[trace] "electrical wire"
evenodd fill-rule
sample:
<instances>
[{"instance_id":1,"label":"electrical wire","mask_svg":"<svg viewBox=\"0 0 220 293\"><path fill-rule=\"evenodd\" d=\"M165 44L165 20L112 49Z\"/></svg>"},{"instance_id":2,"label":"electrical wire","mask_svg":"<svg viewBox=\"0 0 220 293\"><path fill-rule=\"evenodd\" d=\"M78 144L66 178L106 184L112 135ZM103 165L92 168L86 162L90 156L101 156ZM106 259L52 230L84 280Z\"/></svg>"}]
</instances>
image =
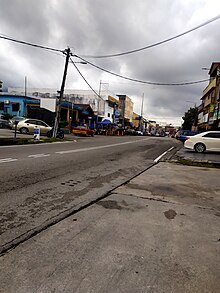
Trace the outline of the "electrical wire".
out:
<instances>
[{"instance_id":1,"label":"electrical wire","mask_svg":"<svg viewBox=\"0 0 220 293\"><path fill-rule=\"evenodd\" d=\"M136 82L144 84L152 85L165 86L179 86L190 85L202 83L205 82L210 80L208 79L201 80L188 82L168 83L164 83L154 82L140 80L124 76L113 72L103 68L90 62L87 60L79 56L75 55L73 56L77 57L83 61L96 68L103 71L115 76L128 80L135 82Z\"/></svg>"},{"instance_id":2,"label":"electrical wire","mask_svg":"<svg viewBox=\"0 0 220 293\"><path fill-rule=\"evenodd\" d=\"M213 18L212 18L201 24L191 29L177 35L150 45L136 49L120 53L105 55L82 55L82 57L89 58L108 58L121 56L130 54L149 49L173 40L185 35L196 30L209 24L219 19L220 17L220 15L218 15Z\"/></svg>"},{"instance_id":3,"label":"electrical wire","mask_svg":"<svg viewBox=\"0 0 220 293\"><path fill-rule=\"evenodd\" d=\"M104 101L104 100L92 87L80 71L79 69L74 62L70 56L70 60L71 62L74 66L80 75L89 87L95 94L96 96Z\"/></svg>"},{"instance_id":4,"label":"electrical wire","mask_svg":"<svg viewBox=\"0 0 220 293\"><path fill-rule=\"evenodd\" d=\"M7 36L1 33L0 34L0 39L3 39L18 43L25 45L26 45L34 47L43 49L52 51L57 52L65 53L65 51L63 50L58 49L50 47L40 45L24 41L18 40L14 38Z\"/></svg>"}]
</instances>

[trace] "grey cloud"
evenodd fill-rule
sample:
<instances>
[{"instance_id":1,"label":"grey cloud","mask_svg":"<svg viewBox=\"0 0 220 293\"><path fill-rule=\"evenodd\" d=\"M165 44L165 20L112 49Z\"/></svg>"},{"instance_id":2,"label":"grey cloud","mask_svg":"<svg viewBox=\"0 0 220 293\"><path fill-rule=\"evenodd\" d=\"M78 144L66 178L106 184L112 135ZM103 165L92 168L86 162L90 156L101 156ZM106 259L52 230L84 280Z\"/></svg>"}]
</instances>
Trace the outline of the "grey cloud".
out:
<instances>
[{"instance_id":1,"label":"grey cloud","mask_svg":"<svg viewBox=\"0 0 220 293\"><path fill-rule=\"evenodd\" d=\"M214 16L220 6L216 0L213 4L213 10L208 11L204 8L209 0L185 1L156 0L152 1L138 0L114 0L110 1L96 0L77 0L73 1L67 0L36 0L0 0L0 21L1 33L26 41L62 49L70 45L72 52L82 55L110 54L130 50L157 42L191 28ZM88 59L92 62L113 72L120 73L133 78L157 82L180 82L204 79L208 78L207 72L202 71L201 67L209 67L213 61L219 61L220 20L171 42L142 52L121 57L105 59ZM109 82L109 87L115 94L122 93L129 95L135 101L135 111L140 112L141 98L143 91L146 95L146 112L148 116L181 117L184 113L195 101L199 104L202 91L207 83L190 86L172 87L161 87L130 83L119 78L115 78L87 65L78 65L81 71L91 85L97 90L101 79ZM0 78L6 85L23 86L24 75L28 75L29 85L35 87L60 87L64 64L64 58L43 50L8 42L0 39ZM70 63L67 81L67 87L74 87L80 83L82 88L88 88ZM18 60L24 60L23 64L19 64Z\"/></svg>"}]
</instances>

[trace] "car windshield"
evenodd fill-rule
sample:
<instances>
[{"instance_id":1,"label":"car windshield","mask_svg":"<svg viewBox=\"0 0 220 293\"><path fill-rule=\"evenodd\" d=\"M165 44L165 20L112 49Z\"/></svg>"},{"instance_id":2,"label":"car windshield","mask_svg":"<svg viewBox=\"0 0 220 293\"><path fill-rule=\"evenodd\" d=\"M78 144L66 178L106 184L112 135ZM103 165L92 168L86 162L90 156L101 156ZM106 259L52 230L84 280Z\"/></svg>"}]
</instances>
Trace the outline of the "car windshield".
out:
<instances>
[{"instance_id":1,"label":"car windshield","mask_svg":"<svg viewBox=\"0 0 220 293\"><path fill-rule=\"evenodd\" d=\"M14 117L10 120L15 121L20 121L25 119L25 117Z\"/></svg>"}]
</instances>

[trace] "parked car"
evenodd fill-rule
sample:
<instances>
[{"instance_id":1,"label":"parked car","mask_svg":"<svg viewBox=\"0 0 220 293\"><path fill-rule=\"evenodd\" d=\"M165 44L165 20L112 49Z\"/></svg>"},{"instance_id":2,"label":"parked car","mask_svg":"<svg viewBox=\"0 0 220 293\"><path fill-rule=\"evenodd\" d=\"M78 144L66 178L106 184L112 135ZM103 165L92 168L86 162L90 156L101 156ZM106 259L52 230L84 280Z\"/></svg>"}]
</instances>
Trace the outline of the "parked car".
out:
<instances>
[{"instance_id":1,"label":"parked car","mask_svg":"<svg viewBox=\"0 0 220 293\"><path fill-rule=\"evenodd\" d=\"M92 130L86 126L76 126L78 127L73 127L72 132L74 135L85 136L94 136L94 130Z\"/></svg>"},{"instance_id":2,"label":"parked car","mask_svg":"<svg viewBox=\"0 0 220 293\"><path fill-rule=\"evenodd\" d=\"M144 135L142 131L138 130L135 130L135 135L140 136Z\"/></svg>"},{"instance_id":3,"label":"parked car","mask_svg":"<svg viewBox=\"0 0 220 293\"><path fill-rule=\"evenodd\" d=\"M9 124L11 129L13 126L14 126L16 121L18 121L18 122L27 118L23 117L24 116L14 116L13 118L9 119Z\"/></svg>"},{"instance_id":4,"label":"parked car","mask_svg":"<svg viewBox=\"0 0 220 293\"><path fill-rule=\"evenodd\" d=\"M185 148L192 149L199 153L201 153L205 151L220 151L220 131L208 131L196 135L194 136L187 136L184 146Z\"/></svg>"},{"instance_id":5,"label":"parked car","mask_svg":"<svg viewBox=\"0 0 220 293\"><path fill-rule=\"evenodd\" d=\"M135 130L133 129L125 129L125 133L123 134L128 135L135 135Z\"/></svg>"},{"instance_id":6,"label":"parked car","mask_svg":"<svg viewBox=\"0 0 220 293\"><path fill-rule=\"evenodd\" d=\"M189 130L181 130L183 131L178 131L175 136L176 138L177 139L183 142L185 142L187 136L193 136L197 134L198 134L198 132L194 132Z\"/></svg>"},{"instance_id":7,"label":"parked car","mask_svg":"<svg viewBox=\"0 0 220 293\"><path fill-rule=\"evenodd\" d=\"M43 121L36 119L26 119L19 121L17 125L17 130L21 133L23 134L34 133L34 129L36 126L40 128L40 134L47 134L51 129L51 127ZM15 125L13 125L12 128L13 130L15 127Z\"/></svg>"},{"instance_id":8,"label":"parked car","mask_svg":"<svg viewBox=\"0 0 220 293\"><path fill-rule=\"evenodd\" d=\"M0 128L10 128L9 121L4 119L0 119Z\"/></svg>"}]
</instances>

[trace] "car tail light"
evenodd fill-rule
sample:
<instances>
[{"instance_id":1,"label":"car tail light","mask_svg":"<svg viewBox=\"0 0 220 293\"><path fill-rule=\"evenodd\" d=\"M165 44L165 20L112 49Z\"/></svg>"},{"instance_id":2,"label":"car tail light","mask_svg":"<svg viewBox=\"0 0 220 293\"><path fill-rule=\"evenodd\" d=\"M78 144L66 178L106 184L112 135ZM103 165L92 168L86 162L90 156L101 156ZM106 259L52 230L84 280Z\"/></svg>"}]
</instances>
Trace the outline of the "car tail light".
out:
<instances>
[{"instance_id":1,"label":"car tail light","mask_svg":"<svg viewBox=\"0 0 220 293\"><path fill-rule=\"evenodd\" d=\"M189 140L190 138L190 136L186 136L186 140Z\"/></svg>"}]
</instances>

